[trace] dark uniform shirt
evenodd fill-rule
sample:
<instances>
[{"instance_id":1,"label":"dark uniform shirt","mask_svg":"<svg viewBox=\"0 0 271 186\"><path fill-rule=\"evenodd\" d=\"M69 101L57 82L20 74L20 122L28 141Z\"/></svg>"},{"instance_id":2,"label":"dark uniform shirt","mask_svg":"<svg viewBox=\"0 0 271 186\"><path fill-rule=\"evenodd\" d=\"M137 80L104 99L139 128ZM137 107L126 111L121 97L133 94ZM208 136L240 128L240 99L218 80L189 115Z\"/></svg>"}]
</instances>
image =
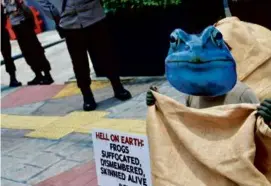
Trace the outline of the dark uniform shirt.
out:
<instances>
[{"instance_id":1,"label":"dark uniform shirt","mask_svg":"<svg viewBox=\"0 0 271 186\"><path fill-rule=\"evenodd\" d=\"M102 6L100 2L100 0L67 0L66 6L64 12L61 12L63 0L53 0L54 4L49 0L37 0L38 2L41 6L48 16L52 17L53 16L61 16L59 26L65 29L73 29L84 28L89 26L105 18L105 14Z\"/></svg>"}]
</instances>

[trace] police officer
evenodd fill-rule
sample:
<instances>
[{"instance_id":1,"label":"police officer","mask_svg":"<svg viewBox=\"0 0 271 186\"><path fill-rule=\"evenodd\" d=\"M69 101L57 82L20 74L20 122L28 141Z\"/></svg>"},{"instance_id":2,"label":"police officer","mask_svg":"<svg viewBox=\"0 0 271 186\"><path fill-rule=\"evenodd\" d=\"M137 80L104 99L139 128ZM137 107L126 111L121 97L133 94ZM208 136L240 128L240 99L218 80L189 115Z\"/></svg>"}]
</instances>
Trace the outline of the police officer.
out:
<instances>
[{"instance_id":1,"label":"police officer","mask_svg":"<svg viewBox=\"0 0 271 186\"><path fill-rule=\"evenodd\" d=\"M17 87L22 85L22 83L17 81L16 74L16 67L14 63L14 61L11 55L11 47L9 34L6 28L5 28L7 20L6 13L5 15L5 10L2 4L1 5L1 24L2 22L1 31L1 52L4 59L5 63L6 72L10 75L10 82L9 86L12 87Z\"/></svg>"},{"instance_id":2,"label":"police officer","mask_svg":"<svg viewBox=\"0 0 271 186\"><path fill-rule=\"evenodd\" d=\"M49 84L53 83L54 81L51 76L50 71L51 69L50 64L45 55L45 52L34 31L35 25L33 14L32 14L30 9L26 6L22 0L4 0L4 2L7 14L10 19L13 30L14 31L19 45L23 55L26 61L31 68L35 74L35 78L31 81L28 82L28 85Z\"/></svg>"},{"instance_id":3,"label":"police officer","mask_svg":"<svg viewBox=\"0 0 271 186\"><path fill-rule=\"evenodd\" d=\"M88 57L89 53L95 71L102 71L111 82L114 92L115 97L123 101L131 98L130 92L125 89L121 83L119 77L116 59L112 50L113 49L110 45L110 39L105 20L105 14L102 6L99 0L54 0L54 4L61 4L61 7L56 7L48 0L38 0L38 1L48 16L55 20L59 20L56 24L61 35L65 37L68 50L71 57L78 87L80 88L84 99L84 103L83 107L85 111L90 111L96 109L96 103L90 88L91 81L90 76L90 71Z\"/></svg>"}]
</instances>

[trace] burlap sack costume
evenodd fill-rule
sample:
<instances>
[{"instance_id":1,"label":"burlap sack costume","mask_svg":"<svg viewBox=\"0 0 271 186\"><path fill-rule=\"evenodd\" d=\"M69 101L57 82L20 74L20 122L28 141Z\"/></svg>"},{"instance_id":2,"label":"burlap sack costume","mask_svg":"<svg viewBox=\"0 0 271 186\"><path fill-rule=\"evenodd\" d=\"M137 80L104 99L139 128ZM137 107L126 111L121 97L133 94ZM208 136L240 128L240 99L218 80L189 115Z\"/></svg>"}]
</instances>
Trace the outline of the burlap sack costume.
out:
<instances>
[{"instance_id":1,"label":"burlap sack costume","mask_svg":"<svg viewBox=\"0 0 271 186\"><path fill-rule=\"evenodd\" d=\"M250 87L251 87L261 101L265 98L271 98L271 31L259 25L254 24L240 21L237 17L231 17L220 20L218 23L214 24L218 30L220 30L223 35L225 41L229 44L232 49L232 54L236 61L237 65L237 71L239 78L239 80L245 83Z\"/></svg>"},{"instance_id":2,"label":"burlap sack costume","mask_svg":"<svg viewBox=\"0 0 271 186\"><path fill-rule=\"evenodd\" d=\"M153 186L258 186L271 186L271 129L263 122L262 118L256 119L255 114L256 105L245 104L221 106L205 109L197 109L189 108L177 102L170 98L154 92L154 95L157 101L155 106L148 107L147 129L152 165Z\"/></svg>"}]
</instances>

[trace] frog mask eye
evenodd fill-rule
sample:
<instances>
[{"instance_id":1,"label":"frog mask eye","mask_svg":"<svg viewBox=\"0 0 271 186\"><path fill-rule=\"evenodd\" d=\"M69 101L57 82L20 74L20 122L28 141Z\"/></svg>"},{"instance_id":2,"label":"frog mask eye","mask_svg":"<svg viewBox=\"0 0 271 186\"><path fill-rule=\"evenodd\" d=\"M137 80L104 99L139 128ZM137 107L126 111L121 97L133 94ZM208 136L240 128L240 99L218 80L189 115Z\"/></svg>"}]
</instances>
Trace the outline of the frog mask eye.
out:
<instances>
[{"instance_id":1,"label":"frog mask eye","mask_svg":"<svg viewBox=\"0 0 271 186\"><path fill-rule=\"evenodd\" d=\"M177 36L172 34L171 36L170 34L170 42L171 48L175 48L174 49L176 48L178 44L178 40Z\"/></svg>"},{"instance_id":2,"label":"frog mask eye","mask_svg":"<svg viewBox=\"0 0 271 186\"><path fill-rule=\"evenodd\" d=\"M181 43L184 43L183 40L182 40L178 37L176 35L172 34L170 37L170 44L172 49L176 49Z\"/></svg>"},{"instance_id":3,"label":"frog mask eye","mask_svg":"<svg viewBox=\"0 0 271 186\"><path fill-rule=\"evenodd\" d=\"M223 41L223 35L216 29L212 32L211 36L212 42L217 46L220 48L222 47Z\"/></svg>"}]
</instances>

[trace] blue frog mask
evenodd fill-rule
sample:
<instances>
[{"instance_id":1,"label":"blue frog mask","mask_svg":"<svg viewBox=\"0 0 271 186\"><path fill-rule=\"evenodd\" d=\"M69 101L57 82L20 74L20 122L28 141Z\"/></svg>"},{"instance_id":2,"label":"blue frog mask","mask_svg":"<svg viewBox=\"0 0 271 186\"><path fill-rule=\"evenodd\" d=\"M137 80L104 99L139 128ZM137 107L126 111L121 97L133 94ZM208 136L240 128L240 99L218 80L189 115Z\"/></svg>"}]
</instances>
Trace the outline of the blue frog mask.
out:
<instances>
[{"instance_id":1,"label":"blue frog mask","mask_svg":"<svg viewBox=\"0 0 271 186\"><path fill-rule=\"evenodd\" d=\"M221 33L213 26L209 26L199 35L190 35L180 29L174 30L170 36L170 48L165 61L166 72L166 76L171 85L181 92L191 95L198 96L217 96L225 94L231 90L235 85L237 80L236 65L234 58L233 58L229 49L224 41Z\"/></svg>"}]
</instances>

